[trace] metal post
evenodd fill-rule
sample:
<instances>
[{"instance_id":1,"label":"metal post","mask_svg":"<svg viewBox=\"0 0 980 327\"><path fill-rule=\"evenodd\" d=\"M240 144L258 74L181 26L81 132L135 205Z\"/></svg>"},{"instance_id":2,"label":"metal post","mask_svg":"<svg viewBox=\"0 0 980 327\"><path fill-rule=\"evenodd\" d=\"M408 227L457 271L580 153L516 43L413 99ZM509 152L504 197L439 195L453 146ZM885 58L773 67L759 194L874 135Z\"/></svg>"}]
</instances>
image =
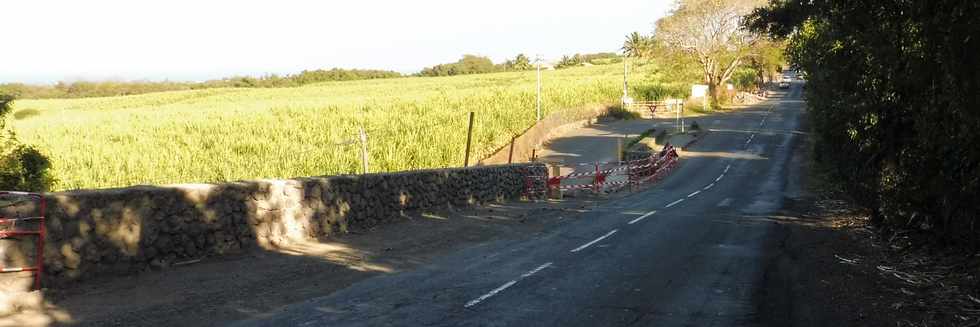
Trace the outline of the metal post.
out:
<instances>
[{"instance_id":1,"label":"metal post","mask_svg":"<svg viewBox=\"0 0 980 327\"><path fill-rule=\"evenodd\" d=\"M541 121L541 102L542 104L541 97L541 61L539 56L536 56L536 60L537 66L536 64L537 76L537 97L536 101L537 105L536 114L536 121Z\"/></svg>"},{"instance_id":2,"label":"metal post","mask_svg":"<svg viewBox=\"0 0 980 327\"><path fill-rule=\"evenodd\" d=\"M627 169L627 184L629 188L629 191L632 192L633 190L633 177L631 164L632 163L628 162L626 163Z\"/></svg>"},{"instance_id":3,"label":"metal post","mask_svg":"<svg viewBox=\"0 0 980 327\"><path fill-rule=\"evenodd\" d=\"M684 133L685 127L684 117L683 110L683 103L679 101L674 105L678 107L678 111L680 116L681 128L681 132Z\"/></svg>"},{"instance_id":4,"label":"metal post","mask_svg":"<svg viewBox=\"0 0 980 327\"><path fill-rule=\"evenodd\" d=\"M599 164L595 162L595 172L596 174L593 180L593 191L596 193L600 192L599 191L599 187L600 187L598 182L599 180L599 175L600 171L599 170Z\"/></svg>"},{"instance_id":5,"label":"metal post","mask_svg":"<svg viewBox=\"0 0 980 327\"><path fill-rule=\"evenodd\" d=\"M623 139L621 138L617 138L617 152L616 156L618 161L621 162L623 161Z\"/></svg>"},{"instance_id":6,"label":"metal post","mask_svg":"<svg viewBox=\"0 0 980 327\"><path fill-rule=\"evenodd\" d=\"M366 132L363 127L359 129L359 140L361 144L361 151L362 169L362 173L366 174L369 173L369 169L367 141L367 136Z\"/></svg>"},{"instance_id":7,"label":"metal post","mask_svg":"<svg viewBox=\"0 0 980 327\"><path fill-rule=\"evenodd\" d=\"M680 130L680 111L676 111L675 116L676 114L675 123L675 131L678 130ZM668 109L670 105L671 106L670 102L668 102ZM670 101L670 99L667 100ZM677 107L675 106L674 106L675 108Z\"/></svg>"},{"instance_id":8,"label":"metal post","mask_svg":"<svg viewBox=\"0 0 980 327\"><path fill-rule=\"evenodd\" d=\"M623 99L624 103L625 101L628 96L628 57L624 52L624 57L623 59L624 63L624 67L623 92Z\"/></svg>"},{"instance_id":9,"label":"metal post","mask_svg":"<svg viewBox=\"0 0 980 327\"><path fill-rule=\"evenodd\" d=\"M516 138L516 136L514 136L513 138L512 136L512 140L510 143L508 159L508 164L512 163L513 155L514 145Z\"/></svg>"},{"instance_id":10,"label":"metal post","mask_svg":"<svg viewBox=\"0 0 980 327\"><path fill-rule=\"evenodd\" d=\"M474 117L475 112L470 112L469 116L469 120L465 152L464 167L467 167L469 159L470 153L471 141L473 125Z\"/></svg>"}]
</instances>

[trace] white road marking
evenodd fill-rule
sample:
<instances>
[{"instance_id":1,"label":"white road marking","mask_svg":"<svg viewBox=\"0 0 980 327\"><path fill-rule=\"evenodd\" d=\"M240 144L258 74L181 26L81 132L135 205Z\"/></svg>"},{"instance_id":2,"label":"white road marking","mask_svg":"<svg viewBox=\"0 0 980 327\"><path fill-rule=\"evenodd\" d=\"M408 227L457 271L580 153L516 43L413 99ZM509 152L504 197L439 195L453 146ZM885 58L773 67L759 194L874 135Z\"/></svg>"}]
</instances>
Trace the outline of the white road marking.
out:
<instances>
[{"instance_id":1,"label":"white road marking","mask_svg":"<svg viewBox=\"0 0 980 327\"><path fill-rule=\"evenodd\" d=\"M725 173L722 174L715 179L715 182L719 182L725 175Z\"/></svg>"},{"instance_id":2,"label":"white road marking","mask_svg":"<svg viewBox=\"0 0 980 327\"><path fill-rule=\"evenodd\" d=\"M703 188L704 191L705 189L705 191L713 187L714 185L715 187L715 183L712 183Z\"/></svg>"},{"instance_id":3,"label":"white road marking","mask_svg":"<svg viewBox=\"0 0 980 327\"><path fill-rule=\"evenodd\" d=\"M520 278L516 280L512 280L489 292L477 298L466 303L464 307L468 308L480 303L481 302L516 284L518 281L531 276L540 271L552 265L552 262L548 262L526 273L522 274Z\"/></svg>"},{"instance_id":4,"label":"white road marking","mask_svg":"<svg viewBox=\"0 0 980 327\"><path fill-rule=\"evenodd\" d=\"M665 206L665 208L669 208L675 205L684 201L685 199L682 198L682 199L677 200Z\"/></svg>"},{"instance_id":5,"label":"white road marking","mask_svg":"<svg viewBox=\"0 0 980 327\"><path fill-rule=\"evenodd\" d=\"M719 207L723 207L728 206L731 204L732 200L732 198L726 198L719 202L717 206Z\"/></svg>"},{"instance_id":6,"label":"white road marking","mask_svg":"<svg viewBox=\"0 0 980 327\"><path fill-rule=\"evenodd\" d=\"M487 299L508 288L512 286L518 282L516 280L512 280L499 287L475 299L470 301L463 306L468 308L473 306Z\"/></svg>"},{"instance_id":7,"label":"white road marking","mask_svg":"<svg viewBox=\"0 0 980 327\"><path fill-rule=\"evenodd\" d=\"M526 273L521 276L522 279L525 278L529 277L534 274L552 265L552 263L548 262Z\"/></svg>"},{"instance_id":8,"label":"white road marking","mask_svg":"<svg viewBox=\"0 0 980 327\"><path fill-rule=\"evenodd\" d=\"M724 170L724 173L727 173L731 167L731 166L729 163Z\"/></svg>"},{"instance_id":9,"label":"white road marking","mask_svg":"<svg viewBox=\"0 0 980 327\"><path fill-rule=\"evenodd\" d=\"M612 235L618 231L614 229L608 233L590 242L576 248L570 251L571 252L577 252L582 250L606 238Z\"/></svg>"},{"instance_id":10,"label":"white road marking","mask_svg":"<svg viewBox=\"0 0 980 327\"><path fill-rule=\"evenodd\" d=\"M635 219L634 219L627 223L629 224L633 224L642 220L656 213L657 211L655 210L650 212L649 212Z\"/></svg>"},{"instance_id":11,"label":"white road marking","mask_svg":"<svg viewBox=\"0 0 980 327\"><path fill-rule=\"evenodd\" d=\"M690 198L700 193L701 191L699 190L697 191L696 191L688 195L687 197Z\"/></svg>"}]
</instances>

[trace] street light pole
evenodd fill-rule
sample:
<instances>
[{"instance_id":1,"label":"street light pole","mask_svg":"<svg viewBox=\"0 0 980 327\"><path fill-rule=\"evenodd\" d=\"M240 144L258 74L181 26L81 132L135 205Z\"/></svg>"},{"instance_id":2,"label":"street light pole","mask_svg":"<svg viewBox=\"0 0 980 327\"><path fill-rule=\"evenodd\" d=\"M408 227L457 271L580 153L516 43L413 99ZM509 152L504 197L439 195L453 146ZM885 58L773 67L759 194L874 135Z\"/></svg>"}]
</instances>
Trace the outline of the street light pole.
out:
<instances>
[{"instance_id":1,"label":"street light pole","mask_svg":"<svg viewBox=\"0 0 980 327\"><path fill-rule=\"evenodd\" d=\"M624 102L628 95L628 56L624 53L623 61L624 63L624 67L623 92L623 96Z\"/></svg>"},{"instance_id":2,"label":"street light pole","mask_svg":"<svg viewBox=\"0 0 980 327\"><path fill-rule=\"evenodd\" d=\"M534 61L536 61L537 79L537 99L536 120L539 121L541 120L541 60L539 54Z\"/></svg>"}]
</instances>

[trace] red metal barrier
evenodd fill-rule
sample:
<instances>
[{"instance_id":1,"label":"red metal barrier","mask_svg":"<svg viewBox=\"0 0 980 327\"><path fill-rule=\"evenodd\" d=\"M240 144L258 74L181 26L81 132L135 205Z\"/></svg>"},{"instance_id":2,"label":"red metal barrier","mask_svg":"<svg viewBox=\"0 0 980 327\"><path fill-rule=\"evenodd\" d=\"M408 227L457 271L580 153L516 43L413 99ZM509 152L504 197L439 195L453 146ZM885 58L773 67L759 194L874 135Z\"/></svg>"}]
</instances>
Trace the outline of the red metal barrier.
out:
<instances>
[{"instance_id":1,"label":"red metal barrier","mask_svg":"<svg viewBox=\"0 0 980 327\"><path fill-rule=\"evenodd\" d=\"M666 175L666 172L675 166L678 157L675 148L667 143L660 152L652 154L645 158L627 161L604 162L587 164L579 164L579 166L590 165L592 169L588 171L571 173L562 176L546 177L539 177L546 180L545 184L548 189L570 190L575 189L591 189L595 192L599 192L603 186L624 185L632 186L644 182L661 178ZM626 181L610 181L608 176L621 171L625 171ZM589 183L569 184L562 185L563 180L582 179L587 177L593 177ZM617 165L615 167L602 170L601 165ZM529 181L527 193L531 193L531 184Z\"/></svg>"},{"instance_id":2,"label":"red metal barrier","mask_svg":"<svg viewBox=\"0 0 980 327\"><path fill-rule=\"evenodd\" d=\"M20 236L36 236L35 247L36 252L34 266L28 267L0 267L0 273L4 273L34 271L34 288L40 290L41 288L41 277L43 273L43 261L45 232L45 219L46 201L43 195L38 193L19 192L9 191L0 191L0 196L6 195L30 197L38 202L38 216L10 218L0 217L0 226L6 226L7 230L0 230L0 238L6 238ZM27 222L32 221L37 222L37 229L33 230L18 230L17 222Z\"/></svg>"}]
</instances>

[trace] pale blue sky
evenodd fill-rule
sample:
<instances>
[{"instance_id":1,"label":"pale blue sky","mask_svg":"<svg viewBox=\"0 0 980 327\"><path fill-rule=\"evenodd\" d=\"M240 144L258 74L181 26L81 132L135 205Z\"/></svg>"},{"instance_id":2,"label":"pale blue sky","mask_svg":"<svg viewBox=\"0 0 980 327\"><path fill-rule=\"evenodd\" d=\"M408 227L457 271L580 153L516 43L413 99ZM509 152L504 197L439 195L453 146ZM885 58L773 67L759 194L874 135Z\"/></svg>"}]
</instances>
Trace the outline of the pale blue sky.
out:
<instances>
[{"instance_id":1,"label":"pale blue sky","mask_svg":"<svg viewBox=\"0 0 980 327\"><path fill-rule=\"evenodd\" d=\"M665 14L673 0L537 1L503 0L479 1L385 1L380 0L324 1L275 0L268 1L182 0L153 1L59 0L4 0L0 20L4 48L0 53L0 82L48 83L60 80L142 79L203 80L242 74L289 73L318 68L372 68L414 72L424 67L457 60L464 53L484 55L498 62L522 52L532 56L538 54L550 59L566 54L618 50L626 34L632 31L651 32L654 22Z\"/></svg>"}]
</instances>

